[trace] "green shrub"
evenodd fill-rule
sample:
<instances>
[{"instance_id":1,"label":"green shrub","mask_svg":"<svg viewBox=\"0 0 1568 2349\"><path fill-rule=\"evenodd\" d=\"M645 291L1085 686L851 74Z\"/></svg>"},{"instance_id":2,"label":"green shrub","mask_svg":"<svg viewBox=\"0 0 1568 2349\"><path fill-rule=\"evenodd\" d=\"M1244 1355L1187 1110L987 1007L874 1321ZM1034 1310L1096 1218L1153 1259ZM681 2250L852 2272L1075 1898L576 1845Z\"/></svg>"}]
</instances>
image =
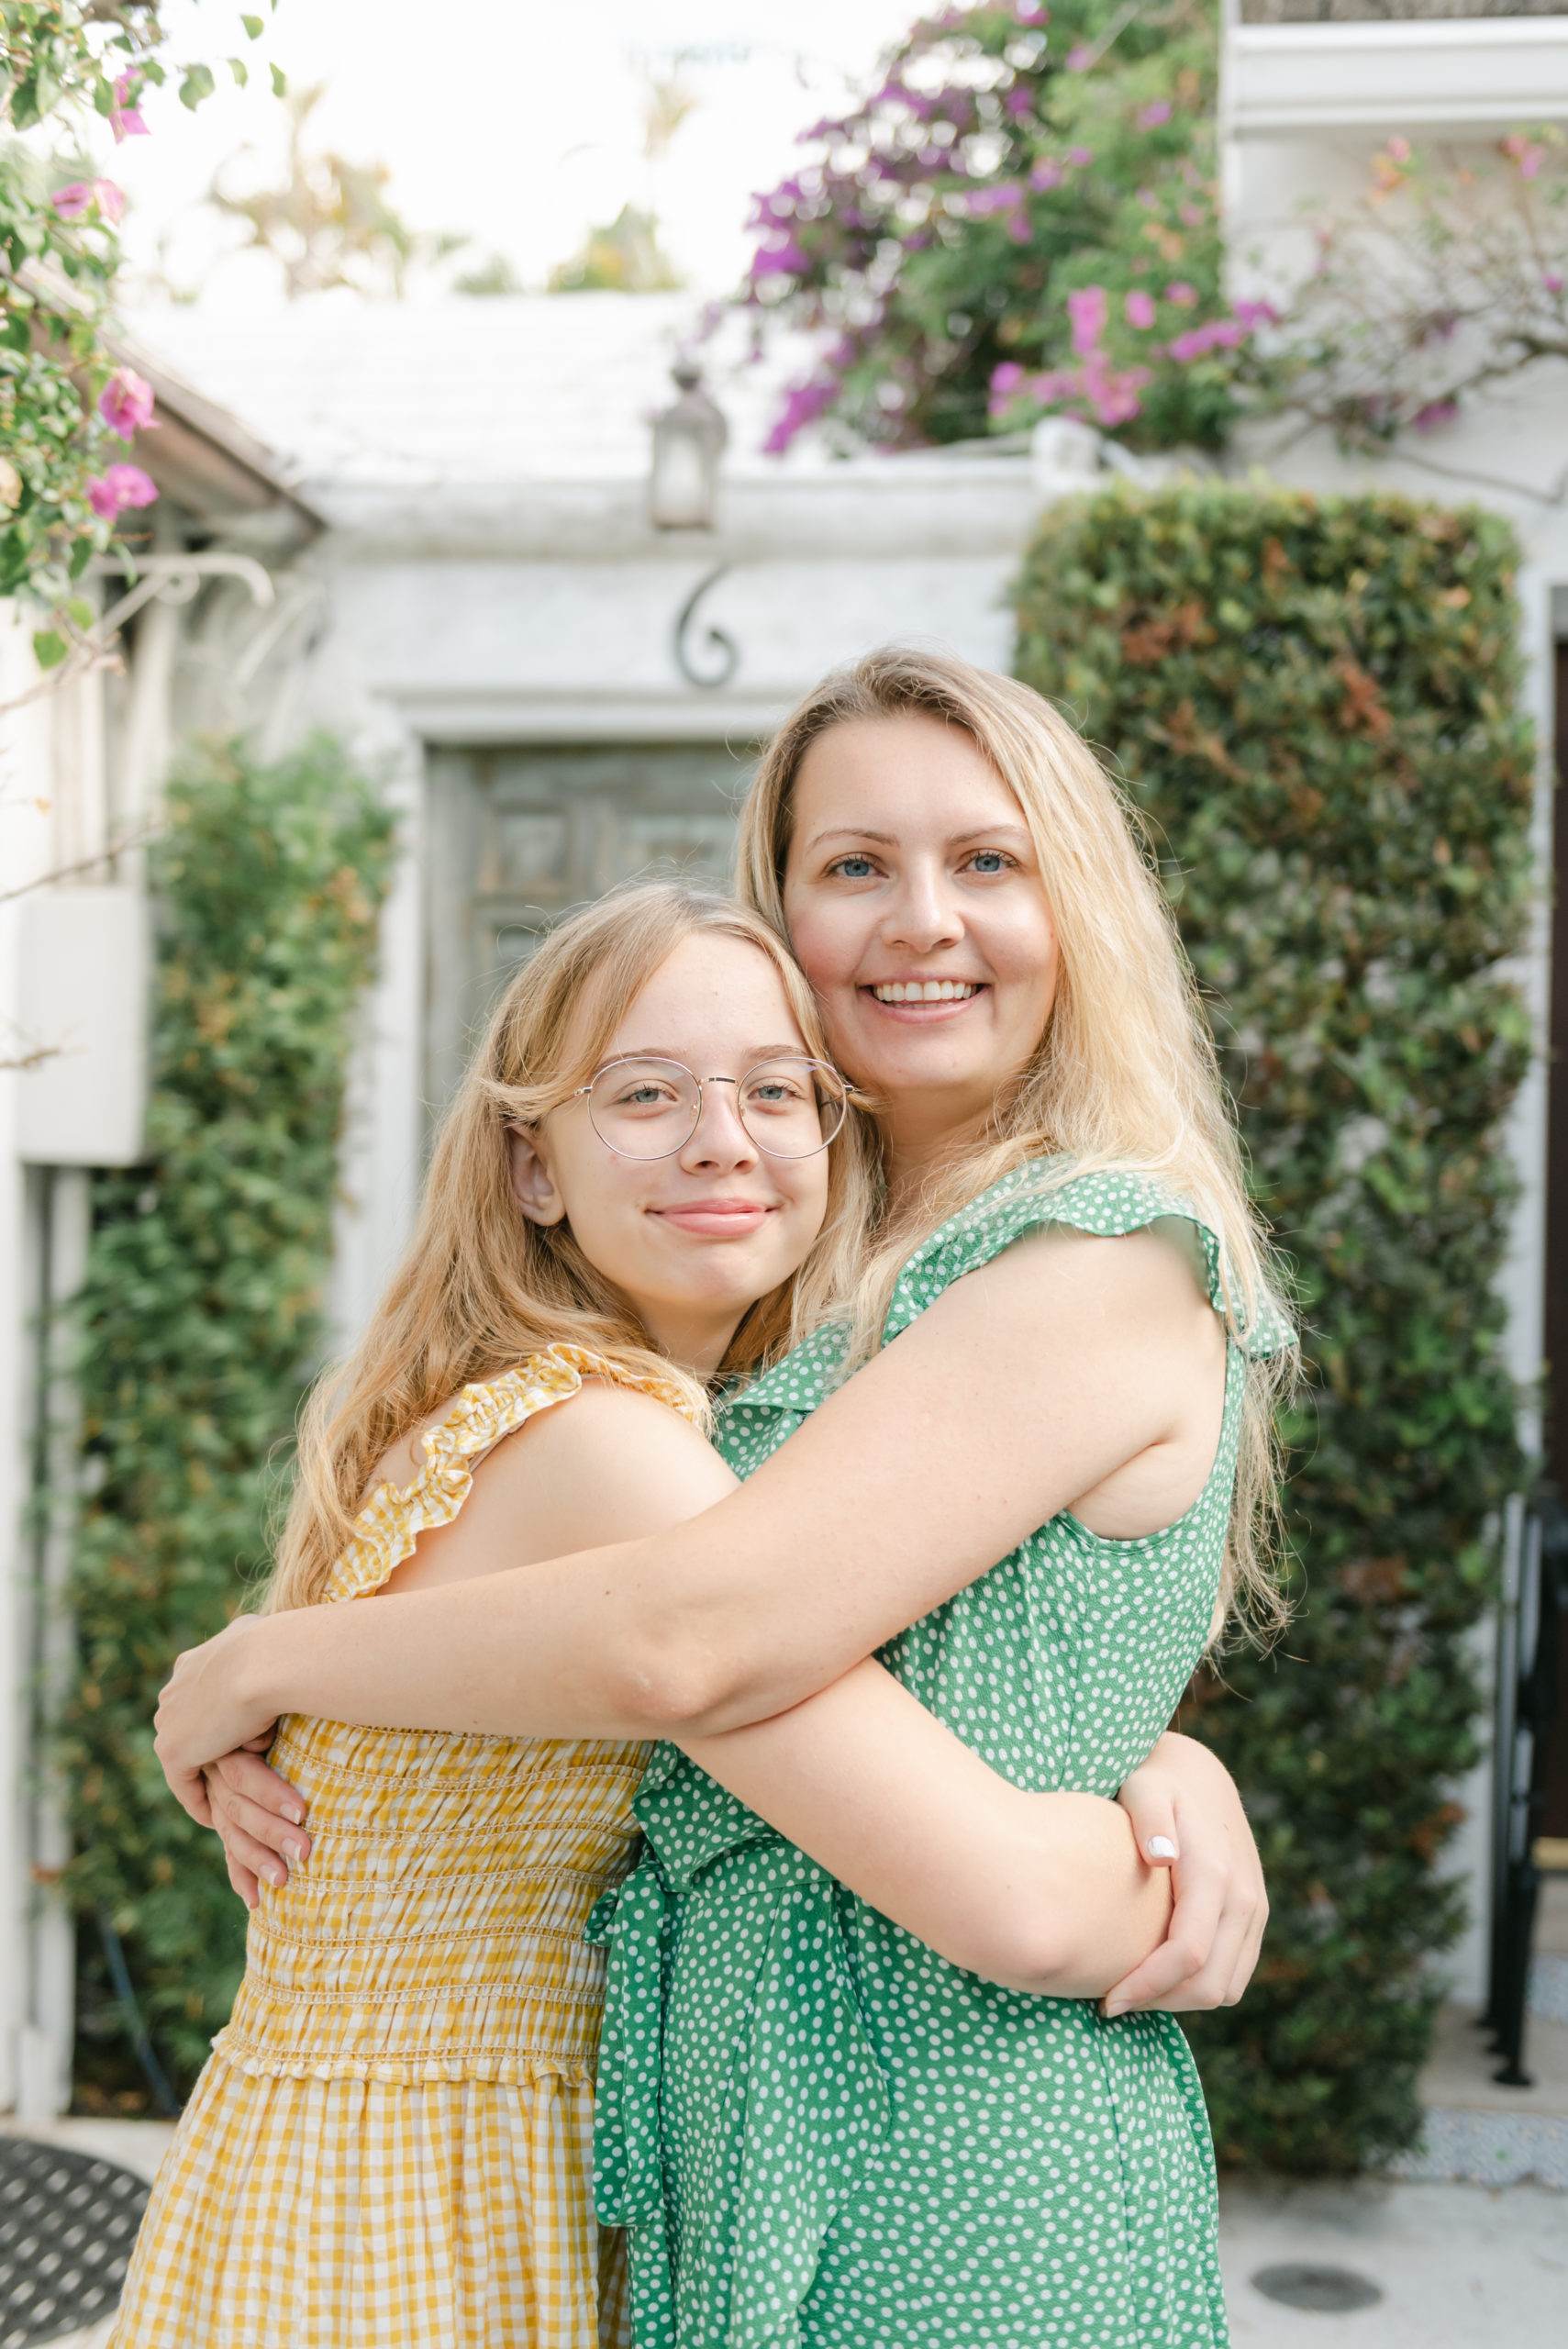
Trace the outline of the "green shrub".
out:
<instances>
[{"instance_id":1,"label":"green shrub","mask_svg":"<svg viewBox=\"0 0 1568 2349\"><path fill-rule=\"evenodd\" d=\"M242 1965L245 1913L228 1886L216 1839L192 1823L166 1792L152 1750L151 1713L173 1653L222 1628L266 1557L271 1459L289 1443L299 1396L319 1356L346 1063L356 1009L370 972L393 844L390 816L326 740L269 768L229 747L192 766L170 787L167 833L152 856L161 931L148 1165L95 1177L95 1228L80 1315L88 1488L72 1583L81 1667L65 1729L77 1850L69 1882L82 1913L79 2087L128 2106L139 2094L126 2015L105 1975L102 1919L121 1937L135 1993L165 2071L188 2083L228 2010Z\"/></svg>"},{"instance_id":2,"label":"green shrub","mask_svg":"<svg viewBox=\"0 0 1568 2349\"><path fill-rule=\"evenodd\" d=\"M1496 1284L1515 1186L1497 1130L1530 1051L1526 1010L1498 963L1520 944L1528 890L1533 750L1519 713L1513 539L1502 521L1377 495L1324 499L1262 487L1196 484L1077 501L1047 516L1018 584L1018 670L1110 751L1146 818L1240 1107L1258 1195L1297 1272L1309 1394L1290 1425L1289 1537L1300 1613L1275 1653L1233 1655L1194 1685L1186 1723L1220 1751L1247 1793L1268 1872L1274 1911L1258 1978L1244 2003L1194 2030L1222 2163L1298 2171L1351 2171L1410 2144L1435 2000L1429 1961L1460 1930L1462 1900L1439 1875L1454 1777L1473 1760L1477 1696L1466 1638L1490 1590L1487 1520L1521 1475Z\"/></svg>"}]
</instances>

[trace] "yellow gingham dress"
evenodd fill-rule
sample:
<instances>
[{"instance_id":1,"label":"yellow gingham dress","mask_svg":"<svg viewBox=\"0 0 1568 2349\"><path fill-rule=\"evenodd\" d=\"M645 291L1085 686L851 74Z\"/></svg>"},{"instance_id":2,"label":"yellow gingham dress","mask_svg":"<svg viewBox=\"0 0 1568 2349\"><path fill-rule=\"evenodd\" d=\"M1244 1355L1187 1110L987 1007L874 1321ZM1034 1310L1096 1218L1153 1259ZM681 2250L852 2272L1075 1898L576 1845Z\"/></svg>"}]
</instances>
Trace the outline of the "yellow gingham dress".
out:
<instances>
[{"instance_id":1,"label":"yellow gingham dress","mask_svg":"<svg viewBox=\"0 0 1568 2349\"><path fill-rule=\"evenodd\" d=\"M582 1938L592 1905L623 1874L637 1830L629 1809L649 1749L621 1742L532 1741L366 1729L290 1715L281 1724L272 1759L306 1798L313 1850L282 1891L263 1887L249 1930L247 1967L229 2024L218 2035L159 2175L134 2254L110 2349L592 2349L627 2338L623 2239L597 2232L592 2205L593 2081L601 2017L604 1956ZM369 1595L413 1552L417 1533L456 1517L480 1455L539 1409L576 1393L585 1375L640 1386L689 1418L691 1406L675 1384L637 1379L589 1353L558 1344L498 1379L466 1388L423 1442L427 1465L408 1488L377 1487L326 1590L325 1604Z\"/></svg>"}]
</instances>

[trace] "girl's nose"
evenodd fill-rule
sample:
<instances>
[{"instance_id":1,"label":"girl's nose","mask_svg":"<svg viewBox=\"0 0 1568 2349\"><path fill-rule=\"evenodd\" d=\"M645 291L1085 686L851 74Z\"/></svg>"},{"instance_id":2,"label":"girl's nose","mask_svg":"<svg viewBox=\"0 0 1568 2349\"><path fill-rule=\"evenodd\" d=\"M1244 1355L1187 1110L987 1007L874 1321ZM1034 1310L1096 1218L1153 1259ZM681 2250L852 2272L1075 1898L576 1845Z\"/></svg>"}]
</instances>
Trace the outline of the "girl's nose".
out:
<instances>
[{"instance_id":1,"label":"girl's nose","mask_svg":"<svg viewBox=\"0 0 1568 2349\"><path fill-rule=\"evenodd\" d=\"M759 1152L739 1117L737 1086L723 1081L709 1079L701 1086L701 1107L696 1126L680 1155L682 1164L695 1168L706 1165L721 1165L733 1168L755 1163Z\"/></svg>"}]
</instances>

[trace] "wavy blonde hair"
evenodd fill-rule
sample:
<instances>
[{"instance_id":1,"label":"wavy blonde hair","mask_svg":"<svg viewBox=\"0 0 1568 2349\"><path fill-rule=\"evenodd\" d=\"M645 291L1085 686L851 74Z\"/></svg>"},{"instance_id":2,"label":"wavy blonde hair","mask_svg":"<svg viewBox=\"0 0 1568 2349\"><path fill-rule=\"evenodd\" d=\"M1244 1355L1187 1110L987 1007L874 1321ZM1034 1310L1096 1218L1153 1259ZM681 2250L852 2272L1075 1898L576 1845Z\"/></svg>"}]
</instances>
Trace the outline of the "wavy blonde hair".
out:
<instances>
[{"instance_id":1,"label":"wavy blonde hair","mask_svg":"<svg viewBox=\"0 0 1568 2349\"><path fill-rule=\"evenodd\" d=\"M566 1224L543 1229L523 1215L512 1193L508 1129L539 1121L588 1080L639 992L684 939L701 933L732 937L761 951L778 972L809 1052L828 1059L816 1000L774 929L728 897L677 883L652 883L616 892L555 927L503 995L444 1121L433 1156L417 1226L404 1259L351 1357L318 1383L302 1415L297 1480L264 1606L273 1611L317 1601L349 1539L373 1471L387 1451L471 1383L497 1375L556 1341L580 1345L634 1373L675 1376L705 1406L704 1390L658 1352L615 1288L586 1260ZM800 1270L746 1313L726 1354L720 1375L757 1371L837 1308L851 1283L873 1197L873 1145L863 1121L851 1114L831 1151L825 1226Z\"/></svg>"},{"instance_id":2,"label":"wavy blonde hair","mask_svg":"<svg viewBox=\"0 0 1568 2349\"><path fill-rule=\"evenodd\" d=\"M809 747L833 727L914 714L963 729L1017 798L1035 845L1060 947L1060 975L1051 1014L1031 1061L995 1108L988 1131L934 1168L915 1197L882 1212L851 1297L851 1363L874 1353L903 1262L942 1222L1014 1168L1049 1157L1037 1178L1045 1192L1094 1169L1129 1168L1157 1175L1189 1200L1219 1238L1227 1320L1242 1347L1278 1307L1281 1286L1263 1226L1248 1195L1240 1144L1207 1023L1139 817L1085 742L1054 707L1025 685L940 653L889 646L826 678L795 709L768 746L743 810L738 851L740 896L786 938L784 884L791 841L794 787ZM1281 1393L1294 1376L1294 1347L1250 1362L1236 1490L1228 1548L1226 1599L1261 1632L1276 1631L1285 1617L1277 1575L1279 1472L1273 1426Z\"/></svg>"}]
</instances>

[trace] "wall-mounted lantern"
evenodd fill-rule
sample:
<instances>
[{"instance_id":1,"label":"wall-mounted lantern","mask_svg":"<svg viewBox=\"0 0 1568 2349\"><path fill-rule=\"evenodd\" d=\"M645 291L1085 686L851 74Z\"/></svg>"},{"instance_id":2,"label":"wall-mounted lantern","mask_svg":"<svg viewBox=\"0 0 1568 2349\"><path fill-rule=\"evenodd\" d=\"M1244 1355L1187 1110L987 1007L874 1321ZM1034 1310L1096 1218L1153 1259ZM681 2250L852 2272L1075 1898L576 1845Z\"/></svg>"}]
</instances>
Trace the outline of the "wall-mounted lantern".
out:
<instances>
[{"instance_id":1,"label":"wall-mounted lantern","mask_svg":"<svg viewBox=\"0 0 1568 2349\"><path fill-rule=\"evenodd\" d=\"M657 529L711 529L716 526L719 466L728 432L723 413L702 387L700 369L684 360L671 371L680 396L653 418L651 488L651 520Z\"/></svg>"}]
</instances>

